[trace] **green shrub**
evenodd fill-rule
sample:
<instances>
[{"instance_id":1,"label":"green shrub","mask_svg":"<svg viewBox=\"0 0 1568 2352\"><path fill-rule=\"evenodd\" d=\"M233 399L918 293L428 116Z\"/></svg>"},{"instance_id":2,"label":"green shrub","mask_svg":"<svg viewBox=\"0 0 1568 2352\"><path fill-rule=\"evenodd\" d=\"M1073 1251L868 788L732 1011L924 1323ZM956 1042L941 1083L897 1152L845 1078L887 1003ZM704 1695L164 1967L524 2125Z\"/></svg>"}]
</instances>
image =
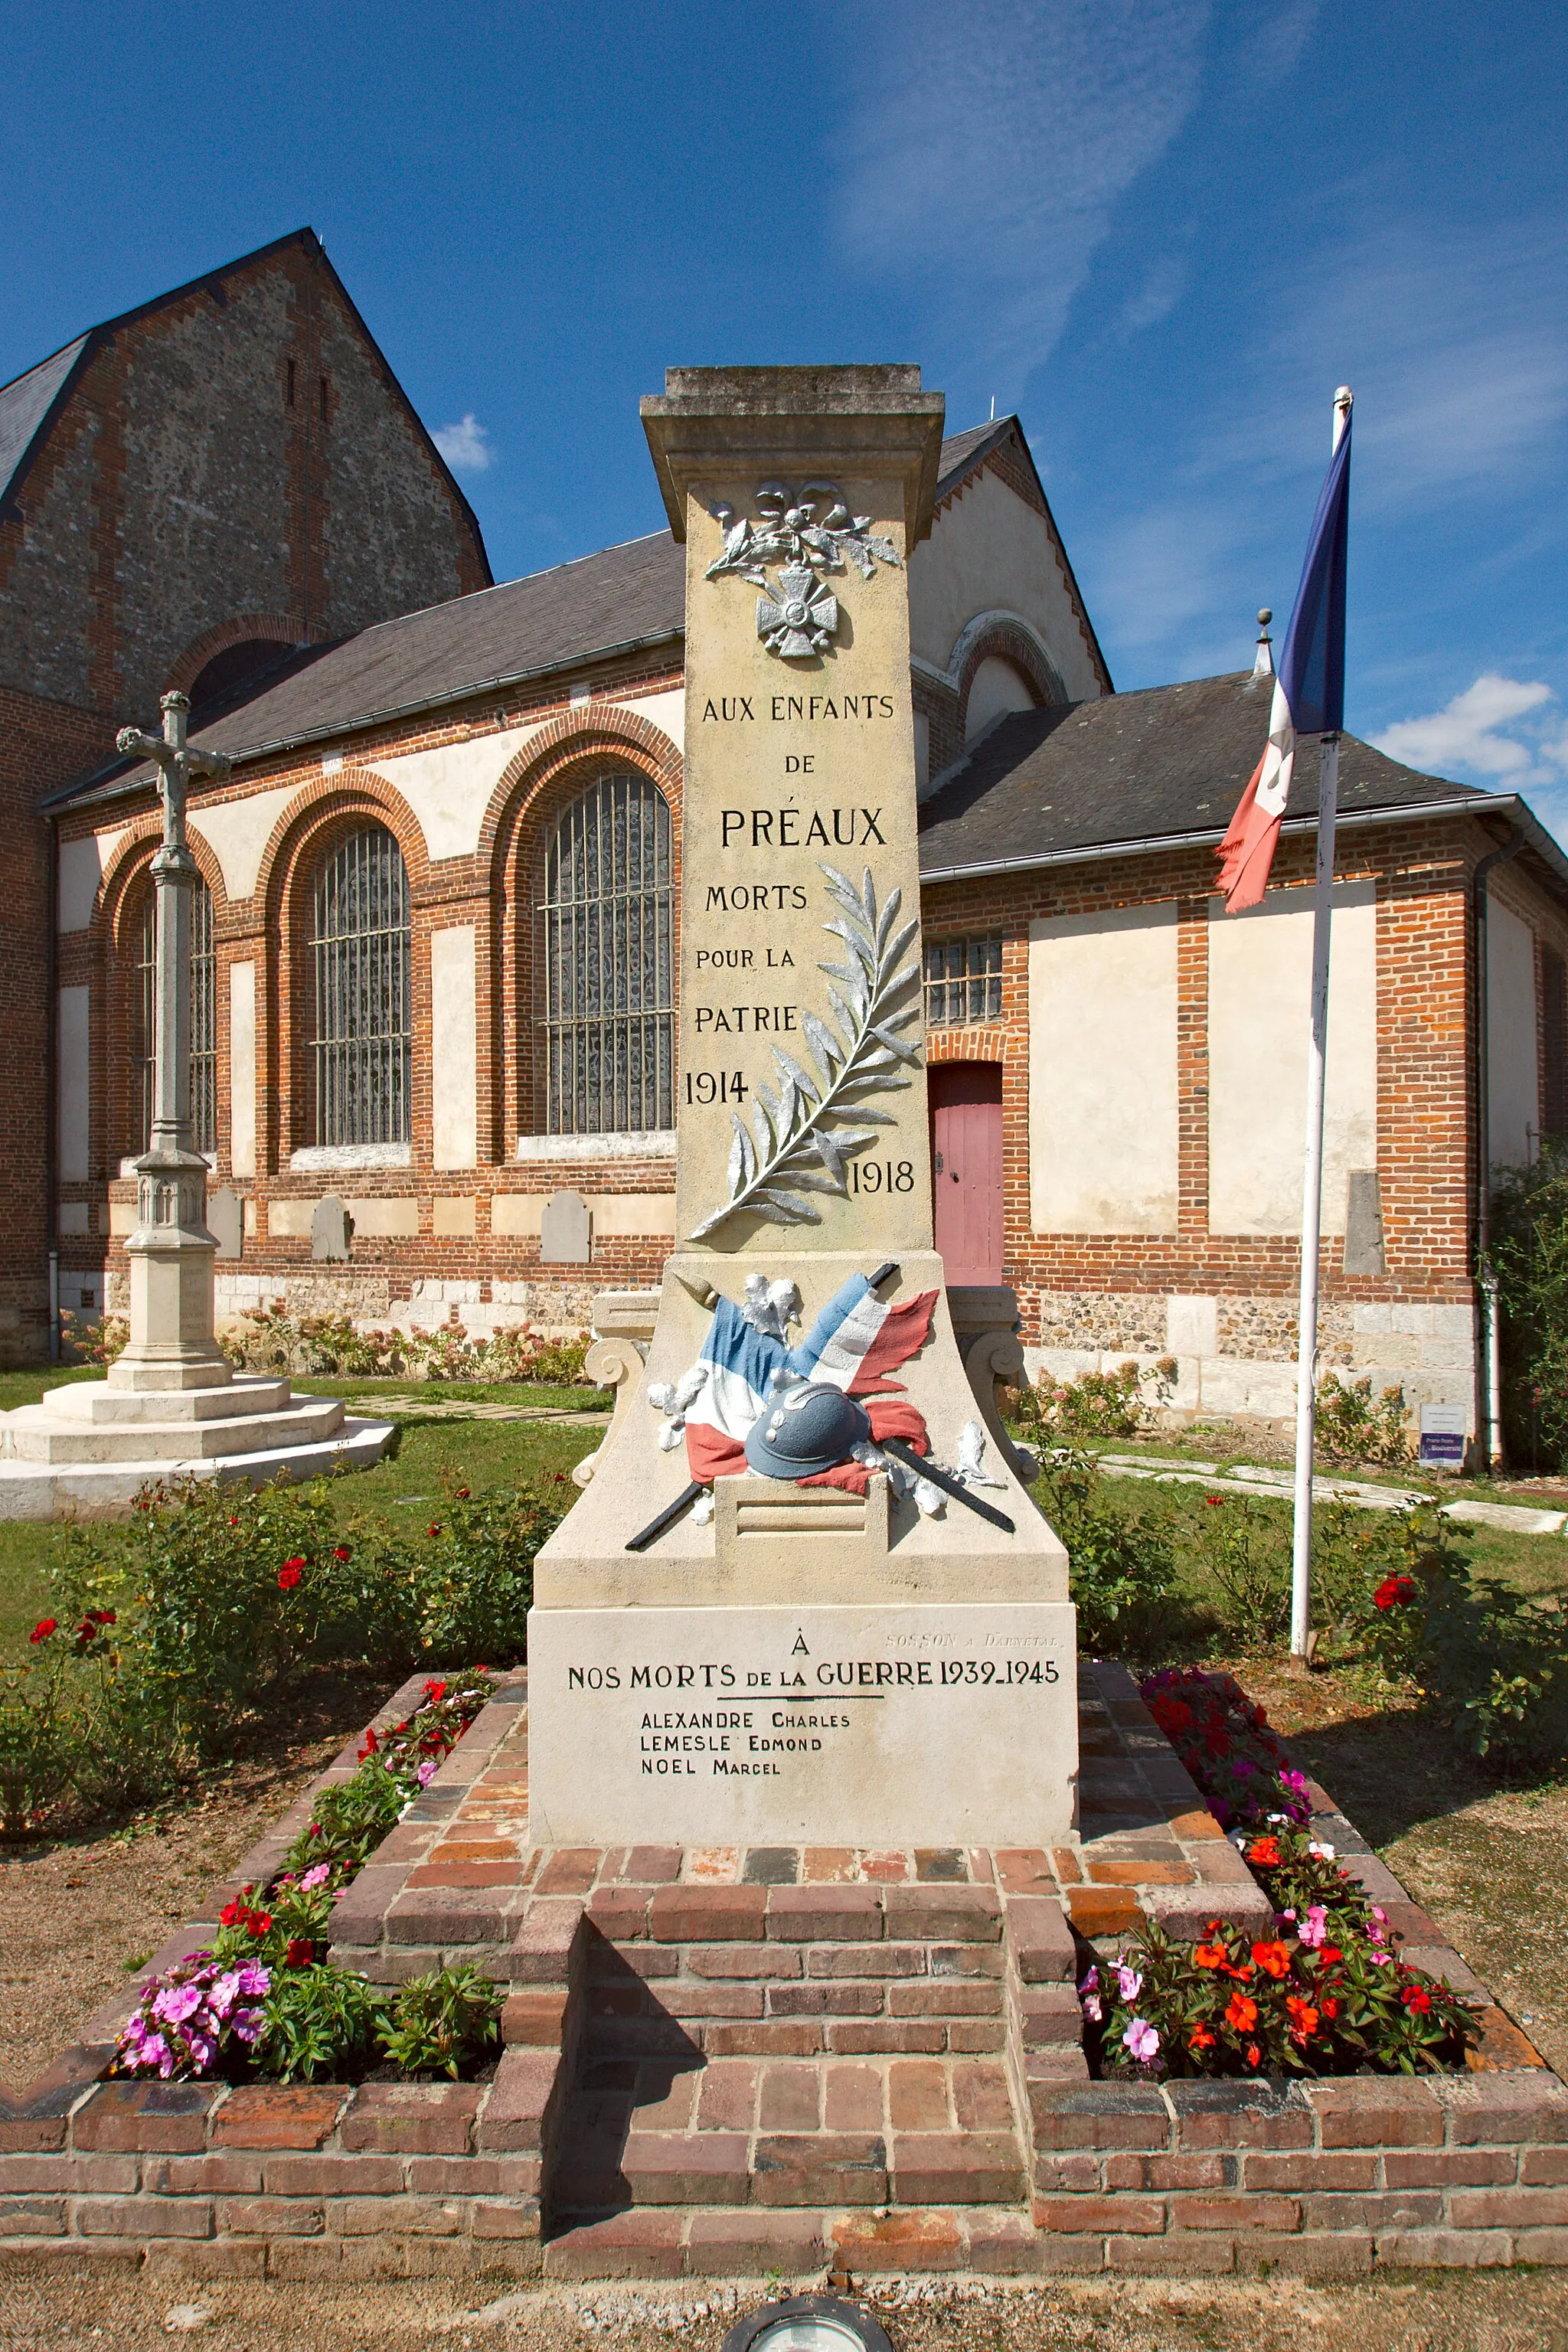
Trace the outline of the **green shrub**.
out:
<instances>
[{"instance_id":1,"label":"green shrub","mask_svg":"<svg viewBox=\"0 0 1568 2352\"><path fill-rule=\"evenodd\" d=\"M1056 1380L1047 1374L1018 1391L1016 1416L1023 1432L1047 1444L1077 1445L1131 1435L1146 1425L1152 1405L1167 1399L1177 1368L1174 1359L1166 1358L1146 1371L1129 1360L1111 1371L1081 1373L1076 1380Z\"/></svg>"},{"instance_id":2,"label":"green shrub","mask_svg":"<svg viewBox=\"0 0 1568 2352\"><path fill-rule=\"evenodd\" d=\"M233 1362L245 1368L312 1377L387 1378L491 1383L588 1385L584 1364L591 1335L551 1339L527 1324L504 1328L483 1339L473 1339L462 1325L449 1323L426 1331L363 1330L343 1314L292 1317L282 1299L247 1311L225 1335L222 1345Z\"/></svg>"},{"instance_id":3,"label":"green shrub","mask_svg":"<svg viewBox=\"0 0 1568 2352\"><path fill-rule=\"evenodd\" d=\"M1039 1481L1045 1512L1068 1552L1071 1597L1079 1612L1079 1645L1091 1650L1107 1643L1115 1625L1128 1633L1141 1617L1147 1622L1175 1583L1175 1568L1171 1546L1163 1528L1133 1513L1122 1514L1110 1505L1096 1458L1079 1450L1058 1449L1045 1461Z\"/></svg>"},{"instance_id":4,"label":"green shrub","mask_svg":"<svg viewBox=\"0 0 1568 2352\"><path fill-rule=\"evenodd\" d=\"M499 2043L499 2019L505 1997L496 1984L471 1968L446 1968L405 1982L377 2028L378 2042L389 2059L406 2075L440 2072L456 2078L461 2069L485 2055Z\"/></svg>"},{"instance_id":5,"label":"green shrub","mask_svg":"<svg viewBox=\"0 0 1568 2352\"><path fill-rule=\"evenodd\" d=\"M1331 1461L1400 1465L1410 1461L1412 1450L1405 1428L1406 1408L1401 1386L1385 1388L1374 1404L1370 1376L1350 1384L1331 1371L1321 1382L1314 1397L1314 1433L1317 1449Z\"/></svg>"},{"instance_id":6,"label":"green shrub","mask_svg":"<svg viewBox=\"0 0 1568 2352\"><path fill-rule=\"evenodd\" d=\"M258 2073L283 2083L352 2079L364 2071L384 2017L384 2004L362 1974L323 1962L276 1970L261 2007L260 2032L248 2054Z\"/></svg>"},{"instance_id":7,"label":"green shrub","mask_svg":"<svg viewBox=\"0 0 1568 2352\"><path fill-rule=\"evenodd\" d=\"M1504 1438L1510 1458L1536 1468L1561 1469L1568 1463L1568 1144L1545 1138L1535 1165L1499 1175L1492 1193L1492 1265L1498 1279L1501 1329Z\"/></svg>"},{"instance_id":8,"label":"green shrub","mask_svg":"<svg viewBox=\"0 0 1568 2352\"><path fill-rule=\"evenodd\" d=\"M1201 1561L1218 1597L1217 1612L1224 1633L1242 1647L1276 1643L1289 1628L1291 1565L1289 1528L1278 1508L1245 1494L1207 1495L1199 1528Z\"/></svg>"}]
</instances>

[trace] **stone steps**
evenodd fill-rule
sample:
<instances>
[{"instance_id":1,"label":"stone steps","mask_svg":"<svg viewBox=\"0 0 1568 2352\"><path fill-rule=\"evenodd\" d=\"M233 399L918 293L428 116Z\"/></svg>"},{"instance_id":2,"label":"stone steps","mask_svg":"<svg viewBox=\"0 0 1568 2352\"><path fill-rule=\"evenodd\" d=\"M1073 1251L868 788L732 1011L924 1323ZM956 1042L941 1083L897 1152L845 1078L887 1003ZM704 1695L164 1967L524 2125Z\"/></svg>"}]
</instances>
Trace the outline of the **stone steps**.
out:
<instances>
[{"instance_id":1,"label":"stone steps","mask_svg":"<svg viewBox=\"0 0 1568 2352\"><path fill-rule=\"evenodd\" d=\"M44 1391L40 1408L69 1423L106 1424L224 1421L286 1409L291 1399L290 1382L284 1377L237 1373L226 1384L181 1391L119 1388L108 1381L79 1381Z\"/></svg>"},{"instance_id":2,"label":"stone steps","mask_svg":"<svg viewBox=\"0 0 1568 2352\"><path fill-rule=\"evenodd\" d=\"M341 1427L345 1414L341 1399L304 1397L290 1400L280 1409L205 1420L163 1418L98 1423L67 1416L43 1404L16 1408L6 1418L4 1441L9 1459L54 1466L153 1462L174 1465L326 1441Z\"/></svg>"},{"instance_id":3,"label":"stone steps","mask_svg":"<svg viewBox=\"0 0 1568 2352\"><path fill-rule=\"evenodd\" d=\"M589 2047L564 2109L552 2174L552 2208L563 2221L640 2207L881 2208L1014 2203L1027 2194L1028 2173L1004 2065L995 2059L767 2060L728 2058L665 2062L599 2056Z\"/></svg>"},{"instance_id":4,"label":"stone steps","mask_svg":"<svg viewBox=\"0 0 1568 2352\"><path fill-rule=\"evenodd\" d=\"M76 1516L87 1517L121 1516L146 1488L185 1477L216 1478L266 1485L279 1477L298 1481L342 1468L367 1468L382 1457L396 1434L393 1423L344 1419L330 1436L312 1442L300 1442L297 1434L254 1451L65 1465L0 1457L0 1521Z\"/></svg>"}]
</instances>

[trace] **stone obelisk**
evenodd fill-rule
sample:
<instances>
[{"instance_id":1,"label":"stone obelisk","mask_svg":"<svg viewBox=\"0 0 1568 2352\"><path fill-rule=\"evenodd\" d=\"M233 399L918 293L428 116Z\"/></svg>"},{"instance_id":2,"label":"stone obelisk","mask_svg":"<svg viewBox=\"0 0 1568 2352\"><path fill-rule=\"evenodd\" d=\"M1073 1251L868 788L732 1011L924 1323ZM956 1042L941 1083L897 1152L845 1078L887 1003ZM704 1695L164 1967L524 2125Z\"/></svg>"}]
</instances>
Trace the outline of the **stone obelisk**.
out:
<instances>
[{"instance_id":1,"label":"stone obelisk","mask_svg":"<svg viewBox=\"0 0 1568 2352\"><path fill-rule=\"evenodd\" d=\"M1077 1766L1075 1632L1063 1549L1005 1460L985 1462L1008 1533L953 1499L932 1514L876 1474L865 1496L752 1474L717 1478L712 1496L635 1552L626 1541L688 1486L691 1465L646 1393L680 1385L707 1338L716 1298L741 1302L748 1276L797 1289L803 1330L854 1276L881 1275L885 1299L936 1297L929 1342L897 1372L950 1469L975 1409L954 1339L932 1234L927 1100L921 1045L921 937L907 561L931 525L944 404L910 367L676 370L642 412L672 529L687 549L686 722L678 1092L677 1249L668 1265L641 1397L605 1445L583 1497L538 1558L530 1628L531 1804L538 1843L1044 1845L1071 1832Z\"/></svg>"}]
</instances>

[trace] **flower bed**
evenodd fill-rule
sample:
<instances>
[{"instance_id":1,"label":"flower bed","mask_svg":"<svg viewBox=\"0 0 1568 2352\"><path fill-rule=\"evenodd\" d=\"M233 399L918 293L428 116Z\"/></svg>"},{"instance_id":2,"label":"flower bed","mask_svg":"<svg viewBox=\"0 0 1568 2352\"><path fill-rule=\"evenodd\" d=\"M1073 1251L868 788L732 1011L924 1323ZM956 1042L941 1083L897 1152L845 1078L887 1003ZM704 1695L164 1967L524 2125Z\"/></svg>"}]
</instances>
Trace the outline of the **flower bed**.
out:
<instances>
[{"instance_id":1,"label":"flower bed","mask_svg":"<svg viewBox=\"0 0 1568 2352\"><path fill-rule=\"evenodd\" d=\"M212 1945L189 1952L142 1985L138 2005L118 2037L111 2073L171 2080L360 2081L379 2065L401 2077L470 2073L497 2045L501 1995L471 1969L439 1969L406 1983L392 1997L378 1995L363 1976L327 1959L332 1908L468 1729L489 1697L489 1683L471 1676L456 1682L426 1679L421 1706L383 1733L368 1727L352 1779L320 1792L311 1819L289 1848L284 1869L244 1887L223 1909Z\"/></svg>"},{"instance_id":2,"label":"flower bed","mask_svg":"<svg viewBox=\"0 0 1568 2352\"><path fill-rule=\"evenodd\" d=\"M1216 1916L1195 1943L1172 1938L1153 1922L1106 1968L1092 1963L1079 1986L1089 2056L1100 2074L1152 2080L1200 2076L1283 2077L1453 2071L1479 2039L1477 2011L1447 1981L1401 1958L1402 1937L1337 1860L1333 1846L1310 1835L1311 1796L1264 1714L1228 1675L1172 1668L1145 1680L1142 1698L1274 1906L1274 1934L1258 1938Z\"/></svg>"}]
</instances>

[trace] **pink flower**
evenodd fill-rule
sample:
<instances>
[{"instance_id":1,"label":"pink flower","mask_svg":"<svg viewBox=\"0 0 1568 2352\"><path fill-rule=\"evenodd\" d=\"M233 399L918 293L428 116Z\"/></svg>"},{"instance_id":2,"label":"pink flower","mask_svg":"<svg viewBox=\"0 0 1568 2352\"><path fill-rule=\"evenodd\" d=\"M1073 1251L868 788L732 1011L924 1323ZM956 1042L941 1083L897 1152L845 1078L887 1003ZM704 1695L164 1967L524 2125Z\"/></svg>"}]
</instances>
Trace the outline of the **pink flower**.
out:
<instances>
[{"instance_id":1,"label":"pink flower","mask_svg":"<svg viewBox=\"0 0 1568 2352\"><path fill-rule=\"evenodd\" d=\"M426 1787L436 1775L439 1768L438 1764L435 1759L427 1759L419 1765L416 1777L421 1787Z\"/></svg>"},{"instance_id":2,"label":"pink flower","mask_svg":"<svg viewBox=\"0 0 1568 2352\"><path fill-rule=\"evenodd\" d=\"M1304 1920L1300 1922L1298 1931L1300 1942L1309 1948L1317 1949L1325 1943L1327 1932L1327 1913L1324 1906L1315 1905L1309 1907Z\"/></svg>"},{"instance_id":3,"label":"pink flower","mask_svg":"<svg viewBox=\"0 0 1568 2352\"><path fill-rule=\"evenodd\" d=\"M1113 1965L1112 1971L1117 1980L1121 1998L1130 2003L1136 1999L1141 1990L1142 1979L1142 1974L1118 1962Z\"/></svg>"},{"instance_id":4,"label":"pink flower","mask_svg":"<svg viewBox=\"0 0 1568 2352\"><path fill-rule=\"evenodd\" d=\"M299 1883L301 1891L311 1891L326 1883L331 1875L331 1864L322 1862L308 1870L301 1877Z\"/></svg>"},{"instance_id":5,"label":"pink flower","mask_svg":"<svg viewBox=\"0 0 1568 2352\"><path fill-rule=\"evenodd\" d=\"M1160 2034L1149 2022L1134 2018L1123 2032L1122 2040L1132 2057L1140 2063L1146 2063L1152 2060L1160 2046Z\"/></svg>"}]
</instances>

